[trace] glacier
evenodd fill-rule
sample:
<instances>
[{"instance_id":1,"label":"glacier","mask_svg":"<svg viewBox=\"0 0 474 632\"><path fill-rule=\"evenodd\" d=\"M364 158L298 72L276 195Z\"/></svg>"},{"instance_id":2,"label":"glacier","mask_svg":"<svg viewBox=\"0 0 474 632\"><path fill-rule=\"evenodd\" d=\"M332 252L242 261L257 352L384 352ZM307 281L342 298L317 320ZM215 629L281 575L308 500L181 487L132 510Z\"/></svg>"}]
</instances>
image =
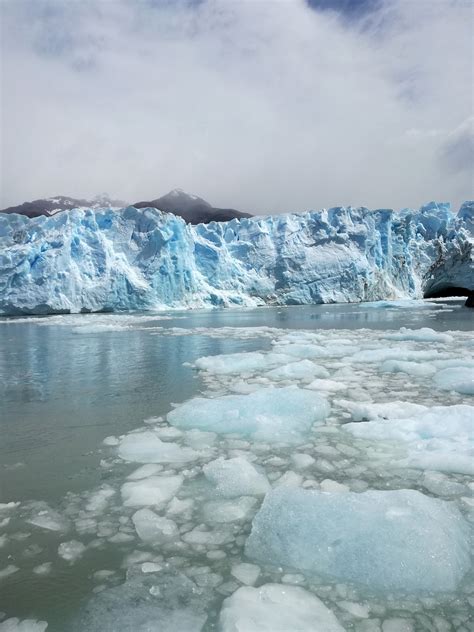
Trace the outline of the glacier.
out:
<instances>
[{"instance_id":1,"label":"glacier","mask_svg":"<svg viewBox=\"0 0 474 632\"><path fill-rule=\"evenodd\" d=\"M281 215L234 219L229 222L189 225L180 218L151 208L97 209L76 209L49 217L28 218L17 214L0 214L0 315L64 313L229 306L285 305L422 298L450 287L459 287L474 291L474 202L464 202L458 214L453 213L449 204L432 202L417 211L406 209L399 212L348 207Z\"/></svg>"}]
</instances>

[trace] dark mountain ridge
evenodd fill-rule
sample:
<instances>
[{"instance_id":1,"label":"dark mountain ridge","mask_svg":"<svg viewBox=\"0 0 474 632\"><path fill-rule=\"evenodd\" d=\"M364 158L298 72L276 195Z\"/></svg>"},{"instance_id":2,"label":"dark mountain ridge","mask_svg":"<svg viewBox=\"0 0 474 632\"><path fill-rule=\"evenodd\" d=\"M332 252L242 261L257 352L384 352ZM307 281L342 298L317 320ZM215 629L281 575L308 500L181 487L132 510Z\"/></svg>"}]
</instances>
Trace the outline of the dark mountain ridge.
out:
<instances>
[{"instance_id":1,"label":"dark mountain ridge","mask_svg":"<svg viewBox=\"0 0 474 632\"><path fill-rule=\"evenodd\" d=\"M223 222L236 218L251 217L251 215L234 209L214 207L205 200L197 196L189 194L179 189L175 189L164 196L150 201L137 202L132 205L138 208L155 208L168 213L172 213L183 218L186 222L191 224L206 223L213 221ZM127 202L111 199L104 193L91 200L73 198L68 196L57 196L50 198L40 199L3 209L0 213L17 213L31 218L41 216L51 216L59 212L65 211L80 207L92 208L111 207L119 209L129 206Z\"/></svg>"},{"instance_id":2,"label":"dark mountain ridge","mask_svg":"<svg viewBox=\"0 0 474 632\"><path fill-rule=\"evenodd\" d=\"M197 196L191 195L179 189L176 189L163 196L155 200L138 202L133 204L136 208L142 208L151 207L180 216L188 223L194 224L207 223L214 221L222 222L237 218L251 217L251 214L242 212L231 208L222 208L214 207L205 200Z\"/></svg>"}]
</instances>

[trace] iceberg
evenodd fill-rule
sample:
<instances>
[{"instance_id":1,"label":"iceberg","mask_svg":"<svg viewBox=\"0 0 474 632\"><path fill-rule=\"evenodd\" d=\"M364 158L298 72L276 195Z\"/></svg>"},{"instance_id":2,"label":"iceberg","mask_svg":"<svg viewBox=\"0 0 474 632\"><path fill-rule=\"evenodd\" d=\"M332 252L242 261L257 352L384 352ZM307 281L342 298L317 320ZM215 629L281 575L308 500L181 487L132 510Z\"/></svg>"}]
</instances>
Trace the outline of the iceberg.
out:
<instances>
[{"instance_id":1,"label":"iceberg","mask_svg":"<svg viewBox=\"0 0 474 632\"><path fill-rule=\"evenodd\" d=\"M156 572L143 572L143 570L129 570L126 581L121 585L104 590L91 598L82 608L72 627L72 632L117 632L151 632L155 631L172 632L201 632L207 619L207 612L212 596L210 591L198 586L184 575L170 571ZM152 570L153 566L149 569L145 567L145 571Z\"/></svg>"},{"instance_id":2,"label":"iceberg","mask_svg":"<svg viewBox=\"0 0 474 632\"><path fill-rule=\"evenodd\" d=\"M256 441L282 442L291 443L298 442L310 429L314 422L321 422L329 415L330 406L326 399L316 393L293 386L281 388L262 388L247 395L229 395L213 398L196 397L180 405L167 415L167 419L170 424L183 429L196 429L226 434L238 433L245 437L249 437Z\"/></svg>"},{"instance_id":3,"label":"iceberg","mask_svg":"<svg viewBox=\"0 0 474 632\"><path fill-rule=\"evenodd\" d=\"M469 528L459 511L449 503L429 497L412 490L333 493L290 488L278 488L268 493L261 508L254 519L251 533L246 545L246 554L250 559L320 575L343 582L353 582L373 591L403 591L411 593L454 591L470 567Z\"/></svg>"},{"instance_id":4,"label":"iceberg","mask_svg":"<svg viewBox=\"0 0 474 632\"><path fill-rule=\"evenodd\" d=\"M246 586L239 588L232 596L225 600L220 613L219 624L219 632L288 632L292 630L300 632L344 632L344 628L339 623L334 614L314 595L302 588L278 584L266 584L257 588Z\"/></svg>"},{"instance_id":5,"label":"iceberg","mask_svg":"<svg viewBox=\"0 0 474 632\"><path fill-rule=\"evenodd\" d=\"M370 210L365 208L341 207L302 213L235 219L228 222L188 225L179 217L150 208L98 209L80 209L31 219L18 214L0 214L0 314L13 315L228 306L286 305L315 303L418 299L451 287L473 289L473 225L474 203L464 203L457 217L450 209L450 205L431 203L417 211Z\"/></svg>"}]
</instances>

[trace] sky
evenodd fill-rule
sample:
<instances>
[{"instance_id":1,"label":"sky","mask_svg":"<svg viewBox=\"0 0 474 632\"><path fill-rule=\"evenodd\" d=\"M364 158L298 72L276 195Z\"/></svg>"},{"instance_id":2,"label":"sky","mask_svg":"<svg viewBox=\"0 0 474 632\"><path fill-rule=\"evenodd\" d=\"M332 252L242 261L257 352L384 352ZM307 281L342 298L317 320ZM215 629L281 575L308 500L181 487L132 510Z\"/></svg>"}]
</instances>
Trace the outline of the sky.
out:
<instances>
[{"instance_id":1,"label":"sky","mask_svg":"<svg viewBox=\"0 0 474 632\"><path fill-rule=\"evenodd\" d=\"M1 34L0 208L55 194L87 198L103 192L130 202L156 198L177 187L205 198L214 205L265 214L348 205L387 208L417 207L432 200L451 202L456 209L462 201L474 198L473 50L472 45L473 2L463 0L0 0Z\"/></svg>"}]
</instances>

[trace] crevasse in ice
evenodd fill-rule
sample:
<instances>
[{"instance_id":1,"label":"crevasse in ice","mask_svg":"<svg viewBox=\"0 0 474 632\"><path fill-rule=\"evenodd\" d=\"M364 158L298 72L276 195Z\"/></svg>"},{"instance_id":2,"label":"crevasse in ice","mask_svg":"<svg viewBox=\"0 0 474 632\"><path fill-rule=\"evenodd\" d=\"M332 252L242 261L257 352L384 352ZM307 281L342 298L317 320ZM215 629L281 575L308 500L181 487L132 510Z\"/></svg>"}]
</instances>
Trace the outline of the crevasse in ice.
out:
<instances>
[{"instance_id":1,"label":"crevasse in ice","mask_svg":"<svg viewBox=\"0 0 474 632\"><path fill-rule=\"evenodd\" d=\"M422 297L424 292L436 292L452 286L473 289L473 227L474 203L466 201L456 217L448 204L431 203L417 211L406 209L400 212L351 207L254 218L190 226L178 217L152 209L78 209L48 217L29 219L23 216L0 214L0 314L98 311L244 305L349 302Z\"/></svg>"}]
</instances>

